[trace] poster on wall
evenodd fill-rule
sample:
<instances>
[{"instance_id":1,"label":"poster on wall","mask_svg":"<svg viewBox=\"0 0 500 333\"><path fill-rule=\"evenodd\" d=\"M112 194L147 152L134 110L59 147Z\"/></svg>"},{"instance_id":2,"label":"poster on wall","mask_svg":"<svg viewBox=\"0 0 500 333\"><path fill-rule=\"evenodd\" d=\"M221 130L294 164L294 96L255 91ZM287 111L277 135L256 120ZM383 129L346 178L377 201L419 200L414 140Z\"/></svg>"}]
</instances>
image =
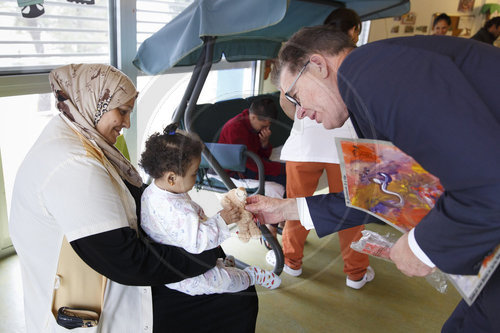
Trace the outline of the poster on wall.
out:
<instances>
[{"instance_id":1,"label":"poster on wall","mask_svg":"<svg viewBox=\"0 0 500 333\"><path fill-rule=\"evenodd\" d=\"M404 32L407 33L413 33L414 31L414 26L412 25L409 25L405 26Z\"/></svg>"},{"instance_id":2,"label":"poster on wall","mask_svg":"<svg viewBox=\"0 0 500 333\"><path fill-rule=\"evenodd\" d=\"M458 23L458 27L457 27L460 31L459 36L464 37L470 37L472 34L472 28L474 19L474 15L463 15L465 16L460 16L460 19Z\"/></svg>"},{"instance_id":3,"label":"poster on wall","mask_svg":"<svg viewBox=\"0 0 500 333\"><path fill-rule=\"evenodd\" d=\"M416 23L416 15L414 12L410 12L410 13L402 15L401 18L401 24L408 25L412 25Z\"/></svg>"},{"instance_id":4,"label":"poster on wall","mask_svg":"<svg viewBox=\"0 0 500 333\"><path fill-rule=\"evenodd\" d=\"M475 0L459 0L458 9L459 12L469 13L473 11L474 5Z\"/></svg>"},{"instance_id":5,"label":"poster on wall","mask_svg":"<svg viewBox=\"0 0 500 333\"><path fill-rule=\"evenodd\" d=\"M421 33L425 34L427 33L427 29L428 27L424 25L420 26L418 26L414 29L417 31Z\"/></svg>"},{"instance_id":6,"label":"poster on wall","mask_svg":"<svg viewBox=\"0 0 500 333\"><path fill-rule=\"evenodd\" d=\"M390 32L393 33L397 34L398 32L399 34L399 25L396 25L392 27Z\"/></svg>"}]
</instances>

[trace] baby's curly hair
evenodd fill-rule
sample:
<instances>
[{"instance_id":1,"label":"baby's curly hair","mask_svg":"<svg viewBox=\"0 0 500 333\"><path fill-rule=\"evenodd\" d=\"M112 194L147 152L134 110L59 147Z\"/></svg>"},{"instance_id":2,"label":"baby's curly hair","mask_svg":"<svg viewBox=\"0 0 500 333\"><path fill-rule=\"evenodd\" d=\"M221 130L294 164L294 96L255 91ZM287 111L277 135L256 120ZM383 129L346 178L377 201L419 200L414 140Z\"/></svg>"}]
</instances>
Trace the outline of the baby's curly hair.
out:
<instances>
[{"instance_id":1,"label":"baby's curly hair","mask_svg":"<svg viewBox=\"0 0 500 333\"><path fill-rule=\"evenodd\" d=\"M200 156L203 149L203 144L197 135L177 130L178 124L173 122L164 129L163 134L157 133L152 134L145 143L145 149L141 156L139 164L150 176L156 179L161 178L165 173L170 171L180 176L185 176L190 165L195 158Z\"/></svg>"}]
</instances>

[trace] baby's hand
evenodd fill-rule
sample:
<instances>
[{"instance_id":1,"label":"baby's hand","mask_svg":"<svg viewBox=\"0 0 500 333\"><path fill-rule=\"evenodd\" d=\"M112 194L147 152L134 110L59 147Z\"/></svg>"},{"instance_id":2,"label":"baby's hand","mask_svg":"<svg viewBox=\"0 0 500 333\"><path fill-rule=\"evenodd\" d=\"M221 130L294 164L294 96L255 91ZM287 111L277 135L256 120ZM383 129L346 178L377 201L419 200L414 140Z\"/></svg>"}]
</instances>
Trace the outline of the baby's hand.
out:
<instances>
[{"instance_id":1,"label":"baby's hand","mask_svg":"<svg viewBox=\"0 0 500 333\"><path fill-rule=\"evenodd\" d=\"M238 207L234 206L229 207L231 208L225 208L219 212L221 216L228 225L232 223L234 223L240 220L241 218L241 213Z\"/></svg>"}]
</instances>

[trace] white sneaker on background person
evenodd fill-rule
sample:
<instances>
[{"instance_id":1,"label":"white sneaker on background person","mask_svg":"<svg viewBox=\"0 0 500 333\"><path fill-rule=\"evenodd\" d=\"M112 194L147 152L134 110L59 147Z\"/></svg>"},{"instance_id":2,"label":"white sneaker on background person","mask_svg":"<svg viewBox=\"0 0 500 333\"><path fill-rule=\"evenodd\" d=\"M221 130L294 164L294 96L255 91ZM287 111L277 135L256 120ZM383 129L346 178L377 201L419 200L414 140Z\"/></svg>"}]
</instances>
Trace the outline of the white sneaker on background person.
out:
<instances>
[{"instance_id":1,"label":"white sneaker on background person","mask_svg":"<svg viewBox=\"0 0 500 333\"><path fill-rule=\"evenodd\" d=\"M302 268L296 269L294 269L285 264L284 263L283 271L289 275L296 277L300 276L302 273ZM275 254L273 250L271 250L267 252L266 257L266 262L270 265L274 267L276 263L276 258Z\"/></svg>"},{"instance_id":2,"label":"white sneaker on background person","mask_svg":"<svg viewBox=\"0 0 500 333\"><path fill-rule=\"evenodd\" d=\"M350 280L347 276L346 279L346 285L351 288L356 289L360 289L368 282L372 281L374 278L375 274L373 268L369 265L365 274L360 280L356 281Z\"/></svg>"}]
</instances>

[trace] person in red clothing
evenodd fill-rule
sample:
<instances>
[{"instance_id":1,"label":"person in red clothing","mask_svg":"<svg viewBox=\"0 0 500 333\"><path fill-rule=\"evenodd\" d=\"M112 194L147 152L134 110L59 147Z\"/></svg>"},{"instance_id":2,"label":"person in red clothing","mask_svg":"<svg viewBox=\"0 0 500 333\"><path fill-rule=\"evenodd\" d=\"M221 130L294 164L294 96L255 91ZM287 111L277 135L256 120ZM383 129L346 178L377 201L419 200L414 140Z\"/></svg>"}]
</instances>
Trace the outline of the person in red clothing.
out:
<instances>
[{"instance_id":1,"label":"person in red clothing","mask_svg":"<svg viewBox=\"0 0 500 333\"><path fill-rule=\"evenodd\" d=\"M273 100L269 98L263 98L253 102L248 109L243 110L240 114L232 118L223 126L218 142L229 144L242 144L246 145L248 150L255 153L262 159L265 170L266 181L274 181L286 187L285 164L283 163L270 161L269 158L272 150L272 146L269 141L271 134L270 126L272 120L277 118L278 110ZM244 178L253 179L257 178L257 166L253 160L248 159L246 163L246 170L243 174ZM239 178L238 175L230 175L234 178Z\"/></svg>"}]
</instances>

